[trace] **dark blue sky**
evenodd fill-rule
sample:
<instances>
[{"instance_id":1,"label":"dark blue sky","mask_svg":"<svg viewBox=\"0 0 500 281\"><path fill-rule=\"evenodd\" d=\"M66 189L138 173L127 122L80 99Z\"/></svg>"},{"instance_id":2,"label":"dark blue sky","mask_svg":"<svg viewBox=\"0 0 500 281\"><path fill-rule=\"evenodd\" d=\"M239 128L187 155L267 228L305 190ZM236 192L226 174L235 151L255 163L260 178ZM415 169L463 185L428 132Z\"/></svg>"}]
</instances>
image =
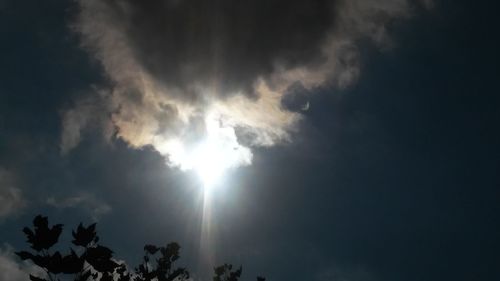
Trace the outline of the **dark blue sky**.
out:
<instances>
[{"instance_id":1,"label":"dark blue sky","mask_svg":"<svg viewBox=\"0 0 500 281\"><path fill-rule=\"evenodd\" d=\"M369 42L361 42L361 74L357 82L344 89L324 87L311 96L309 110L290 144L254 149L254 164L232 172L215 195L214 209L217 261L243 264L245 281L260 273L270 280L381 280L385 281L414 280L498 280L500 276L500 100L498 82L500 74L497 4L465 1L438 1L430 11L419 10L416 15L390 27L393 47L381 50ZM60 153L61 115L90 89L104 80L102 68L79 46L77 37L67 26L76 9L64 1L30 2L4 1L0 6L0 166L12 179L0 183L20 189L26 202L24 208L0 219L0 241L17 249L26 247L20 229L39 213L48 215L51 221L65 223L69 229L81 221L90 222L96 218L96 208L105 208L98 216L98 227L103 243L114 249L118 257L136 263L144 244L178 241L183 248L183 261L190 267L196 267L200 226L199 189L192 173L184 173L165 165L165 159L151 148L134 149L118 138L107 144L98 131L86 130L81 144L65 156ZM88 200L70 207L53 207L46 198L64 198L84 194Z\"/></svg>"}]
</instances>

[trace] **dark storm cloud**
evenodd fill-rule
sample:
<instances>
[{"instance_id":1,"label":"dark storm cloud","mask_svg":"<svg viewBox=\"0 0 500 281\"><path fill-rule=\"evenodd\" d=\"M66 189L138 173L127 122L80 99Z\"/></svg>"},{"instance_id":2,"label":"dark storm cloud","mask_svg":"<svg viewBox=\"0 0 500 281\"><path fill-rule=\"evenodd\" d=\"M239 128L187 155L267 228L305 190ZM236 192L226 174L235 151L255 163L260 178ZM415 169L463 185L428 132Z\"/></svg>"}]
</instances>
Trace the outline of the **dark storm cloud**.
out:
<instances>
[{"instance_id":1,"label":"dark storm cloud","mask_svg":"<svg viewBox=\"0 0 500 281\"><path fill-rule=\"evenodd\" d=\"M242 1L221 0L215 1L197 1L127 1L128 7L116 16L120 18L126 15L128 19L124 28L134 55L155 78L170 85L186 89L195 81L208 85L215 83L223 93L251 89L254 81L260 76L267 76L272 72L276 63L288 67L310 63L321 56L319 47L334 23L333 8L337 1L323 0L299 1L272 0ZM114 3L109 6L118 5Z\"/></svg>"}]
</instances>

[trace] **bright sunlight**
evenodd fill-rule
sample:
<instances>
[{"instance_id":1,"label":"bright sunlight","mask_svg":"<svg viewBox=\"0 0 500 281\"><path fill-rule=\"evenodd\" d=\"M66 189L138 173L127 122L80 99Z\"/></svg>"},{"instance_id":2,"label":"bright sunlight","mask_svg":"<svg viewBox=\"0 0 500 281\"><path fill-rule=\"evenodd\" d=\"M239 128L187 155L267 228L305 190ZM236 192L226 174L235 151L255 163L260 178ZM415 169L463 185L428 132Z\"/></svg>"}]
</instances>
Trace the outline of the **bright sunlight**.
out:
<instances>
[{"instance_id":1,"label":"bright sunlight","mask_svg":"<svg viewBox=\"0 0 500 281\"><path fill-rule=\"evenodd\" d=\"M210 189L219 184L229 169L251 164L252 154L250 149L238 143L234 127L224 123L220 115L212 114L208 114L205 120L205 136L193 145L186 145L185 142L179 140L163 143L165 149L170 150L170 163L184 171L191 170L197 174L201 181L205 189Z\"/></svg>"}]
</instances>

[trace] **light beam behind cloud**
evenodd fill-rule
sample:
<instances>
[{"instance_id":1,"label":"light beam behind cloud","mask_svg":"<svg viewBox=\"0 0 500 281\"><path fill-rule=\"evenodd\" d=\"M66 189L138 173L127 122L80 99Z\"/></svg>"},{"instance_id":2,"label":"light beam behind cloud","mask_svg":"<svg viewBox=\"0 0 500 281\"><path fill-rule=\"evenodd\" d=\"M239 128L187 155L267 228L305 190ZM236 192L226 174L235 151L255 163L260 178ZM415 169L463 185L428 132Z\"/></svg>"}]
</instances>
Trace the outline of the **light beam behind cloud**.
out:
<instances>
[{"instance_id":1,"label":"light beam behind cloud","mask_svg":"<svg viewBox=\"0 0 500 281\"><path fill-rule=\"evenodd\" d=\"M214 130L218 132L218 144L234 148L225 165L232 167L251 164L251 148L257 146L270 146L290 140L290 135L302 117L300 112L286 107L282 101L294 89L301 89L307 94L324 85L344 87L356 80L359 75L360 59L357 46L360 39L369 39L381 47L390 43L386 29L395 19L408 17L415 5L428 5L430 1L390 0L329 0L293 1L275 0L239 1L221 0L216 1L180 0L156 1L121 1L81 0L73 28L81 37L82 46L100 62L110 85L101 90L93 106L81 102L74 108L69 109L64 116L61 149L66 152L78 144L80 133L88 124L87 119L99 117L104 128L114 128L116 136L135 148L152 146L164 156L170 164L187 170L193 167L196 156L188 156L202 141L213 137ZM305 103L297 108L306 108L306 98Z\"/></svg>"}]
</instances>

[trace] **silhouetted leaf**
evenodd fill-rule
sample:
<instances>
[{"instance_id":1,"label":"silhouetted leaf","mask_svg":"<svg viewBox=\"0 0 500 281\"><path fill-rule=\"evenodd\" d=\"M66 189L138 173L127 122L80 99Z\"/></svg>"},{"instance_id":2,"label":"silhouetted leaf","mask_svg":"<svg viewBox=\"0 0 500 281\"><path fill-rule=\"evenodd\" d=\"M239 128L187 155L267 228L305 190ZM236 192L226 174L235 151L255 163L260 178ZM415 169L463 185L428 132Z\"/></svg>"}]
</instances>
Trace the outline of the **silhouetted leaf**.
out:
<instances>
[{"instance_id":1,"label":"silhouetted leaf","mask_svg":"<svg viewBox=\"0 0 500 281\"><path fill-rule=\"evenodd\" d=\"M50 273L51 272L57 274L63 272L64 268L61 254L57 251L48 259L48 263L46 267Z\"/></svg>"},{"instance_id":2,"label":"silhouetted leaf","mask_svg":"<svg viewBox=\"0 0 500 281\"><path fill-rule=\"evenodd\" d=\"M102 272L112 272L115 268L119 266L119 264L111 260L112 256L112 251L108 248L101 246L96 246L98 247L88 248L86 253L84 257L87 262L93 266L97 271Z\"/></svg>"},{"instance_id":3,"label":"silhouetted leaf","mask_svg":"<svg viewBox=\"0 0 500 281\"><path fill-rule=\"evenodd\" d=\"M32 255L30 258L36 265L47 270L52 273L60 273L62 269L62 258L59 252L55 252L52 256Z\"/></svg>"},{"instance_id":4,"label":"silhouetted leaf","mask_svg":"<svg viewBox=\"0 0 500 281\"><path fill-rule=\"evenodd\" d=\"M145 251L153 255L159 250L159 248L153 245L145 245L144 248Z\"/></svg>"},{"instance_id":5,"label":"silhouetted leaf","mask_svg":"<svg viewBox=\"0 0 500 281\"><path fill-rule=\"evenodd\" d=\"M72 243L78 246L80 246L87 247L94 240L97 244L98 239L95 229L96 223L92 224L86 228L80 223L78 227L77 226L77 231L72 231L73 238Z\"/></svg>"},{"instance_id":6,"label":"silhouetted leaf","mask_svg":"<svg viewBox=\"0 0 500 281\"><path fill-rule=\"evenodd\" d=\"M76 281L87 281L90 276L91 276L91 272L90 270L86 270L85 272L80 275L77 279L74 280ZM95 279L97 278L97 274L96 277L92 278Z\"/></svg>"},{"instance_id":7,"label":"silhouetted leaf","mask_svg":"<svg viewBox=\"0 0 500 281\"><path fill-rule=\"evenodd\" d=\"M30 243L32 248L37 251L40 251L44 249L48 249L53 246L57 242L60 235L62 231L62 225L60 224L55 225L49 229L47 217L43 217L39 215L33 220L34 231L26 227L23 230L28 239L28 243Z\"/></svg>"},{"instance_id":8,"label":"silhouetted leaf","mask_svg":"<svg viewBox=\"0 0 500 281\"><path fill-rule=\"evenodd\" d=\"M33 259L34 255L32 253L25 251L19 251L21 252L16 252L14 253L22 259L22 260Z\"/></svg>"},{"instance_id":9,"label":"silhouetted leaf","mask_svg":"<svg viewBox=\"0 0 500 281\"><path fill-rule=\"evenodd\" d=\"M100 281L113 281L113 275L110 273L106 273L108 272L104 273L103 274L101 277Z\"/></svg>"},{"instance_id":10,"label":"silhouetted leaf","mask_svg":"<svg viewBox=\"0 0 500 281\"><path fill-rule=\"evenodd\" d=\"M35 228L44 229L44 228L48 229L48 218L40 215L39 215L35 217L33 221L33 226L34 224Z\"/></svg>"},{"instance_id":11,"label":"silhouetted leaf","mask_svg":"<svg viewBox=\"0 0 500 281\"><path fill-rule=\"evenodd\" d=\"M240 266L241 267L237 270L233 272L230 272L229 276L228 281L236 281L240 278L242 271L242 267Z\"/></svg>"},{"instance_id":12,"label":"silhouetted leaf","mask_svg":"<svg viewBox=\"0 0 500 281\"><path fill-rule=\"evenodd\" d=\"M67 274L78 273L83 269L84 264L84 260L81 258L71 249L71 254L67 255L62 258L62 264L63 270L62 272Z\"/></svg>"},{"instance_id":13,"label":"silhouetted leaf","mask_svg":"<svg viewBox=\"0 0 500 281\"><path fill-rule=\"evenodd\" d=\"M230 264L224 264L224 265L217 267L214 268L214 271L215 275L213 278L214 281L236 281L240 278L242 271L242 267L240 266L237 270L233 271L231 271L232 269L232 265Z\"/></svg>"},{"instance_id":14,"label":"silhouetted leaf","mask_svg":"<svg viewBox=\"0 0 500 281\"><path fill-rule=\"evenodd\" d=\"M127 269L125 264L120 264L120 265L116 270L117 273L121 275L124 274Z\"/></svg>"},{"instance_id":15,"label":"silhouetted leaf","mask_svg":"<svg viewBox=\"0 0 500 281\"><path fill-rule=\"evenodd\" d=\"M108 248L103 246L98 246L87 249L87 254L88 256L97 257L100 259L110 259L112 256L113 251Z\"/></svg>"},{"instance_id":16,"label":"silhouetted leaf","mask_svg":"<svg viewBox=\"0 0 500 281\"><path fill-rule=\"evenodd\" d=\"M130 275L128 274L124 274L126 275L120 275L118 279L116 280L119 281L130 281L131 279Z\"/></svg>"},{"instance_id":17,"label":"silhouetted leaf","mask_svg":"<svg viewBox=\"0 0 500 281\"><path fill-rule=\"evenodd\" d=\"M178 279L183 280L189 278L189 274L185 268L179 268L175 270L166 278L167 281L180 280Z\"/></svg>"},{"instance_id":18,"label":"silhouetted leaf","mask_svg":"<svg viewBox=\"0 0 500 281\"><path fill-rule=\"evenodd\" d=\"M118 273L118 277L117 281L130 281L131 279L130 274L125 272L127 271L127 266L123 263L124 264L120 264L120 265L115 271L117 275Z\"/></svg>"},{"instance_id":19,"label":"silhouetted leaf","mask_svg":"<svg viewBox=\"0 0 500 281\"><path fill-rule=\"evenodd\" d=\"M27 238L27 242L32 245L31 246L31 247L36 250L39 251L41 250L41 248L37 249L35 245L35 236L33 231L27 227L24 227L23 230Z\"/></svg>"},{"instance_id":20,"label":"silhouetted leaf","mask_svg":"<svg viewBox=\"0 0 500 281\"><path fill-rule=\"evenodd\" d=\"M40 267L47 269L48 266L50 262L50 257L38 255L35 255L31 258L34 263Z\"/></svg>"},{"instance_id":21,"label":"silhouetted leaf","mask_svg":"<svg viewBox=\"0 0 500 281\"><path fill-rule=\"evenodd\" d=\"M221 265L223 266L215 267L214 269L215 275L220 276L222 276L225 272L225 265Z\"/></svg>"},{"instance_id":22,"label":"silhouetted leaf","mask_svg":"<svg viewBox=\"0 0 500 281\"><path fill-rule=\"evenodd\" d=\"M171 243L170 243L165 247L160 248L161 254L162 252L163 257L172 262L178 259L179 257L179 253L180 247L178 243L173 242Z\"/></svg>"},{"instance_id":23,"label":"silhouetted leaf","mask_svg":"<svg viewBox=\"0 0 500 281\"><path fill-rule=\"evenodd\" d=\"M94 268L95 269L100 272L112 272L118 265L117 263L111 260L103 260L101 261L92 261L92 263L89 262Z\"/></svg>"},{"instance_id":24,"label":"silhouetted leaf","mask_svg":"<svg viewBox=\"0 0 500 281\"><path fill-rule=\"evenodd\" d=\"M34 276L30 274L29 276L30 280L35 281L48 281L48 280Z\"/></svg>"}]
</instances>

